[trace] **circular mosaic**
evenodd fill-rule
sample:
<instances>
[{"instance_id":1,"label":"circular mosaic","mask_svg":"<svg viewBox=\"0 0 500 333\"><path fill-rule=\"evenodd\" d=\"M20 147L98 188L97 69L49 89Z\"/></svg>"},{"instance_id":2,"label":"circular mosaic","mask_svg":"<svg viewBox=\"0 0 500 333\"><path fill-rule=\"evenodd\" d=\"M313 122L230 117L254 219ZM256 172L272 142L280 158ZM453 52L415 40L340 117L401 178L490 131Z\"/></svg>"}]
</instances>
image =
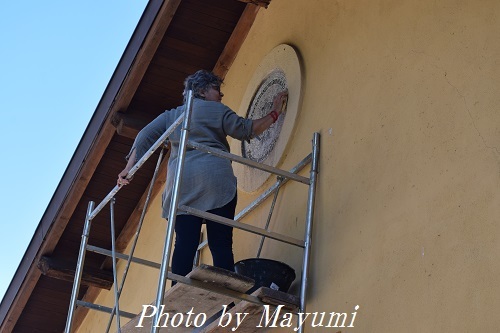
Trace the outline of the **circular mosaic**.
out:
<instances>
[{"instance_id":1,"label":"circular mosaic","mask_svg":"<svg viewBox=\"0 0 500 333\"><path fill-rule=\"evenodd\" d=\"M242 156L269 166L278 167L285 155L285 151L294 129L301 98L301 68L298 55L295 49L291 45L281 44L272 49L261 61L248 85L237 114L243 115L250 119L258 119L264 117L271 111L274 97L281 92L288 89L288 98L285 111L271 127L249 142L231 141L231 151ZM247 192L255 192L271 177L270 173L237 163L233 163L233 168L238 181L238 189Z\"/></svg>"},{"instance_id":2,"label":"circular mosaic","mask_svg":"<svg viewBox=\"0 0 500 333\"><path fill-rule=\"evenodd\" d=\"M272 109L274 97L281 92L288 89L285 74L281 69L275 69L265 78L257 90L248 110L246 118L251 119L258 119L267 115ZM284 112L272 126L250 142L242 141L242 156L262 163L274 148L282 128L286 114Z\"/></svg>"}]
</instances>

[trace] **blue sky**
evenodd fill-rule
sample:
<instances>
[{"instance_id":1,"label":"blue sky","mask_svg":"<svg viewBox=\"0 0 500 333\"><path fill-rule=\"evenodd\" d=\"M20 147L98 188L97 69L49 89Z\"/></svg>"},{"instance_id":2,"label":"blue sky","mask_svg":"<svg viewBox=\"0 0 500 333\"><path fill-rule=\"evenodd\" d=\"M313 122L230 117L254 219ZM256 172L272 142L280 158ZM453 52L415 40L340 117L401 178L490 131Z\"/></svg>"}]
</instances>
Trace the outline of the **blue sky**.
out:
<instances>
[{"instance_id":1,"label":"blue sky","mask_svg":"<svg viewBox=\"0 0 500 333\"><path fill-rule=\"evenodd\" d=\"M0 224L0 299L2 299L39 222L116 67L146 5L148 0L97 0L75 1L60 0L44 1L14 1L0 0L1 5L0 18L0 108L1 112L0 131L1 158L0 167Z\"/></svg>"}]
</instances>

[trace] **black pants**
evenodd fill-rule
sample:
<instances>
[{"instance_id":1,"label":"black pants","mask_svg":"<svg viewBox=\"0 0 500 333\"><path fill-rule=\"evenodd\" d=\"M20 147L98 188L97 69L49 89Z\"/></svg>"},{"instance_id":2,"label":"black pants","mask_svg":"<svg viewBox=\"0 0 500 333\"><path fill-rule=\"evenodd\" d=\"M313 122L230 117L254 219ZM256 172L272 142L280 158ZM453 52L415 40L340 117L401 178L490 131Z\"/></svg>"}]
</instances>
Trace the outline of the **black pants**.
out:
<instances>
[{"instance_id":1,"label":"black pants","mask_svg":"<svg viewBox=\"0 0 500 333\"><path fill-rule=\"evenodd\" d=\"M176 219L175 230L176 234L175 243L172 259L172 273L184 276L191 272L195 255L200 239L201 226L205 222L207 231L208 243L212 256L214 266L226 269L234 272L234 258L232 248L232 244L233 228L213 221L205 220L199 217L190 215L178 215ZM225 217L225 218L234 219L237 197L235 196L233 200L224 206L219 208L208 211L213 214Z\"/></svg>"}]
</instances>

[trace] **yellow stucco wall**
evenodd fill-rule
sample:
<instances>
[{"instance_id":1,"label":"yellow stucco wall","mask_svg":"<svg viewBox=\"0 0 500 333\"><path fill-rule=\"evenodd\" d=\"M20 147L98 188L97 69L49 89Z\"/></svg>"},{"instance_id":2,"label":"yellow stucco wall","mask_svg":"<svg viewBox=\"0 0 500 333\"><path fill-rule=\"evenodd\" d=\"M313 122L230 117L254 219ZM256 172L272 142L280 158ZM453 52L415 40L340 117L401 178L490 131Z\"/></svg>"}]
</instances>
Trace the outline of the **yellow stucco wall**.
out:
<instances>
[{"instance_id":1,"label":"yellow stucco wall","mask_svg":"<svg viewBox=\"0 0 500 333\"><path fill-rule=\"evenodd\" d=\"M264 55L279 43L290 43L303 55L304 87L302 108L285 163L286 168L297 162L309 150L312 132L320 131L322 135L321 162L313 241L313 252L308 311L325 311L352 312L355 305L360 305L353 332L464 332L468 331L495 332L500 321L495 314L500 306L498 250L499 184L500 96L497 91L500 81L499 57L500 53L500 1L298 1L274 0L268 10L261 12L226 79L226 95L233 105L237 105L245 84ZM302 232L294 225L303 221L302 203L297 207L295 195L286 195L279 201L276 230L292 229L293 235ZM237 252L242 256L256 254L247 241L247 250L238 247ZM297 265L298 260L281 251L277 257ZM303 193L297 184L297 198ZM265 222L266 214L262 213L259 220Z\"/></svg>"},{"instance_id":2,"label":"yellow stucco wall","mask_svg":"<svg viewBox=\"0 0 500 333\"><path fill-rule=\"evenodd\" d=\"M312 248L312 260L307 311L351 313L359 305L354 328L341 328L343 332L496 332L499 326L500 264L496 257L500 249L498 220L499 216L500 114L497 110L500 103L500 2L494 0L472 1L446 0L384 0L337 1L333 0L273 0L268 9L261 10L239 54L226 77L224 102L237 111L248 82L263 57L278 44L287 43L299 50L303 67L303 98L296 129L281 167L288 170L310 151L313 131L321 132L321 157ZM301 238L304 229L306 186L291 183L281 192L271 224L272 230ZM131 290L124 293L122 309L129 311L153 300L156 288L156 270L132 271L129 280ZM160 202L156 198L143 232L138 256L159 261L165 225L158 217ZM301 251L269 241L264 247L263 256L285 261L300 271ZM235 231L235 260L255 256L258 237ZM262 227L267 217L269 202L245 221ZM91 313L79 332L101 331L96 315ZM239 207L246 205L258 194L239 193ZM305 332L327 332L326 328L309 329ZM111 298L103 293L102 300Z\"/></svg>"}]
</instances>

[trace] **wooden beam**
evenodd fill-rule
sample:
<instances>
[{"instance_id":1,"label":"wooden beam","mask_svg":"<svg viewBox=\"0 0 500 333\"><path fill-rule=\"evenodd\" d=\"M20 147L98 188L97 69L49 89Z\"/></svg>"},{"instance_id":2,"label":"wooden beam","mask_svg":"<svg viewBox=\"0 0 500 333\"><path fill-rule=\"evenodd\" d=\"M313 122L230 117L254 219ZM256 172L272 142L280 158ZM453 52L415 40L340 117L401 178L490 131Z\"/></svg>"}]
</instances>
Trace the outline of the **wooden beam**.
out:
<instances>
[{"instance_id":1,"label":"wooden beam","mask_svg":"<svg viewBox=\"0 0 500 333\"><path fill-rule=\"evenodd\" d=\"M214 68L213 72L222 78L224 78L232 64L246 37L256 17L260 7L248 4L245 8L234 30L227 43Z\"/></svg>"},{"instance_id":2,"label":"wooden beam","mask_svg":"<svg viewBox=\"0 0 500 333\"><path fill-rule=\"evenodd\" d=\"M258 6L267 8L269 5L271 1L272 0L238 0L238 1L246 3L251 4Z\"/></svg>"},{"instance_id":3,"label":"wooden beam","mask_svg":"<svg viewBox=\"0 0 500 333\"><path fill-rule=\"evenodd\" d=\"M73 282L75 275L75 267L74 263L65 262L46 256L42 256L38 262L37 266L44 275L53 278ZM97 269L86 269L84 268L81 281L82 285L98 287L97 288L110 290L113 284L113 276L111 272Z\"/></svg>"},{"instance_id":4,"label":"wooden beam","mask_svg":"<svg viewBox=\"0 0 500 333\"><path fill-rule=\"evenodd\" d=\"M117 95L116 100L115 111L127 109L139 85L151 62L162 39L176 12L181 0L165 0L157 16L157 18L144 42L143 47L138 54L132 70L129 74L124 85Z\"/></svg>"},{"instance_id":5,"label":"wooden beam","mask_svg":"<svg viewBox=\"0 0 500 333\"><path fill-rule=\"evenodd\" d=\"M131 139L135 139L140 130L149 123L149 120L143 118L145 117L140 117L140 113L130 113L118 112L113 115L112 119L112 123L116 128L118 134Z\"/></svg>"}]
</instances>

